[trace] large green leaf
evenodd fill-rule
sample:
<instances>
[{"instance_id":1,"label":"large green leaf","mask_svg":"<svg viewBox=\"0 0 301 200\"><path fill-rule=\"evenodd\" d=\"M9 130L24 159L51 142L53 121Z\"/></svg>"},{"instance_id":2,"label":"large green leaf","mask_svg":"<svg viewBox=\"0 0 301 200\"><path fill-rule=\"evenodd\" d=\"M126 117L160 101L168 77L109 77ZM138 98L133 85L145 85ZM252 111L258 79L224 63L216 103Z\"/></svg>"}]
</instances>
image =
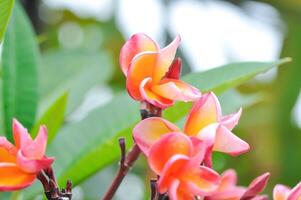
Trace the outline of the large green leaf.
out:
<instances>
[{"instance_id":1,"label":"large green leaf","mask_svg":"<svg viewBox=\"0 0 301 200\"><path fill-rule=\"evenodd\" d=\"M27 128L31 128L35 120L38 98L38 78L39 52L34 32L25 13L20 6L16 3L4 41L3 58L3 99L5 122L5 126L7 135L11 140L11 122L13 117L15 117L24 124Z\"/></svg>"},{"instance_id":2,"label":"large green leaf","mask_svg":"<svg viewBox=\"0 0 301 200\"><path fill-rule=\"evenodd\" d=\"M5 33L7 26L11 13L14 4L14 0L1 0L0 3L0 43L1 43Z\"/></svg>"},{"instance_id":3,"label":"large green leaf","mask_svg":"<svg viewBox=\"0 0 301 200\"><path fill-rule=\"evenodd\" d=\"M96 109L90 113L82 121L67 125L61 131L54 140L49 149L49 155L56 156L55 168L61 184L68 178L71 178L76 185L86 178L120 157L117 142L117 138L121 136L126 137L128 142L131 143L131 130L134 125L139 119L139 108L138 104L133 102L127 94L122 94L114 98L114 100L106 105ZM248 79L271 68L281 64L288 60L283 60L278 62L268 63L253 62L251 63L239 63L227 65L219 68L203 72L191 74L184 77L185 80L197 86L203 91L207 91L212 90L219 93L244 82ZM185 105L183 110L183 103L177 103L173 108L166 111L172 121L178 121L184 116L190 107Z\"/></svg>"},{"instance_id":4,"label":"large green leaf","mask_svg":"<svg viewBox=\"0 0 301 200\"><path fill-rule=\"evenodd\" d=\"M68 98L67 113L71 112L81 103L84 96L89 89L97 84L103 83L111 78L112 72L112 66L110 58L105 52L91 52L83 50L58 50L60 51L47 52L43 54L43 64L41 76L41 84L40 91L42 100L41 111L42 112L56 99L63 93L68 91L69 95Z\"/></svg>"},{"instance_id":5,"label":"large green leaf","mask_svg":"<svg viewBox=\"0 0 301 200\"><path fill-rule=\"evenodd\" d=\"M48 109L38 121L34 126L31 132L33 137L37 134L41 125L45 125L47 127L48 133L48 143L52 143L51 142L57 133L62 124L64 120L66 107L67 103L67 97L68 97L67 93L65 93L57 99Z\"/></svg>"}]
</instances>

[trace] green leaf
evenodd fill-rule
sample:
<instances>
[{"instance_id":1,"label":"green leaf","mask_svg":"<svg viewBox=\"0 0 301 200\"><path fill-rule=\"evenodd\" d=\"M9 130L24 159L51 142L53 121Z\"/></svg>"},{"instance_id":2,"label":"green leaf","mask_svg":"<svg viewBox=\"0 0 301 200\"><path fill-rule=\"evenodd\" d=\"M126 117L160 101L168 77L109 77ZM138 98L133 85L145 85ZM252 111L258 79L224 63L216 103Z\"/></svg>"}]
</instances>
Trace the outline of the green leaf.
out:
<instances>
[{"instance_id":1,"label":"green leaf","mask_svg":"<svg viewBox=\"0 0 301 200\"><path fill-rule=\"evenodd\" d=\"M81 121L65 126L53 141L49 148L48 155L57 157L54 166L59 179L59 183L63 185L67 179L71 179L76 186L79 183L119 158L120 152L117 140L118 137L125 137L128 143L132 144L131 134L133 126L139 121L139 107L138 103L134 103L126 93L117 96L109 103L101 107L96 109L90 113ZM257 74L264 72L271 68L286 62L286 59L279 62L265 63L258 62L230 64L219 68L203 72L191 74L184 77L185 80L197 86L203 91L207 91L212 90L219 93L242 83L248 79L253 77ZM177 103L175 106L167 111L171 121L175 122L182 119L187 113L190 103Z\"/></svg>"},{"instance_id":2,"label":"green leaf","mask_svg":"<svg viewBox=\"0 0 301 200\"><path fill-rule=\"evenodd\" d=\"M67 115L79 106L82 101L87 91L92 87L98 84L102 84L110 79L112 74L112 68L110 56L103 52L92 52L84 50L60 50L58 51L43 53L43 64L41 76L41 84L40 91L42 100L42 104L40 108L42 111L49 107L52 102L67 91L69 92L67 108Z\"/></svg>"},{"instance_id":3,"label":"green leaf","mask_svg":"<svg viewBox=\"0 0 301 200\"><path fill-rule=\"evenodd\" d=\"M37 108L38 96L38 78L39 52L37 44L35 39L35 35L31 25L23 9L16 3L10 22L4 42L3 53L3 99L5 122L7 137L11 139L11 122L13 117L17 118L24 126L30 129L34 122Z\"/></svg>"},{"instance_id":4,"label":"green leaf","mask_svg":"<svg viewBox=\"0 0 301 200\"><path fill-rule=\"evenodd\" d=\"M1 43L5 33L8 23L14 3L14 0L1 0L0 3L0 35L0 43Z\"/></svg>"},{"instance_id":5,"label":"green leaf","mask_svg":"<svg viewBox=\"0 0 301 200\"><path fill-rule=\"evenodd\" d=\"M67 93L65 93L55 101L38 121L34 126L31 132L33 137L35 137L39 130L41 124L42 125L46 125L48 132L48 143L49 145L57 133L62 124L63 123L65 114L68 96Z\"/></svg>"}]
</instances>

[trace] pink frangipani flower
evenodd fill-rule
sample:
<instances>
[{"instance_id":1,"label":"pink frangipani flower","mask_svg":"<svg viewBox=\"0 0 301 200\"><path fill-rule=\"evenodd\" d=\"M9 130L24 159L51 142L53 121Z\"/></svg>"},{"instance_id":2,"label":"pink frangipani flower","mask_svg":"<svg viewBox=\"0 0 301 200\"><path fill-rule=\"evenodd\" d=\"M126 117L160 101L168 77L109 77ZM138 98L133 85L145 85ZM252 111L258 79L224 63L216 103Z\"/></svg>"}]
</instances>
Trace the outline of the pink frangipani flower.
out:
<instances>
[{"instance_id":1,"label":"pink frangipani flower","mask_svg":"<svg viewBox=\"0 0 301 200\"><path fill-rule=\"evenodd\" d=\"M292 189L286 186L279 184L274 187L273 194L273 199L276 200L301 200L301 182L300 182Z\"/></svg>"},{"instance_id":2,"label":"pink frangipani flower","mask_svg":"<svg viewBox=\"0 0 301 200\"><path fill-rule=\"evenodd\" d=\"M149 149L159 138L168 133L175 132L181 132L189 136L195 136L201 140L206 141L213 150L223 152L232 155L238 155L249 150L249 145L245 142L233 134L231 131L238 122L241 114L241 108L237 113L225 116L222 116L220 106L217 97L211 92L204 95L197 101L196 101L187 118L183 131L178 128L177 126L166 120L158 117L154 117L143 120L136 125L133 130L133 135L136 142L145 155L149 155ZM211 151L209 151L205 161L207 166L211 166Z\"/></svg>"},{"instance_id":3,"label":"pink frangipani flower","mask_svg":"<svg viewBox=\"0 0 301 200\"><path fill-rule=\"evenodd\" d=\"M45 126L41 126L39 131L37 137L33 140L25 128L15 119L13 121L13 134L15 145L11 144L5 137L0 137L0 191L11 191L21 189L26 187L32 184L35 179L37 174L42 170L50 167L54 160L54 158L50 158L45 156L46 147L47 143L47 131Z\"/></svg>"},{"instance_id":4,"label":"pink frangipani flower","mask_svg":"<svg viewBox=\"0 0 301 200\"><path fill-rule=\"evenodd\" d=\"M139 33L132 36L123 46L120 53L120 62L121 68L126 78L126 85L128 92L132 98L138 101L145 101L163 109L173 105L174 101L194 101L201 96L199 90L180 80L179 79L181 67L181 61L178 59L174 61L175 55L180 42L180 37L178 36L167 46L161 50L158 44L145 34Z\"/></svg>"},{"instance_id":5,"label":"pink frangipani flower","mask_svg":"<svg viewBox=\"0 0 301 200\"><path fill-rule=\"evenodd\" d=\"M204 196L214 191L218 186L220 178L218 174L210 168L200 165L208 148L208 147L205 143L194 137L189 137L182 133L173 132L165 135L151 146L148 158L149 165L154 172L159 175L158 186L158 192L163 193L167 193L171 200L193 200L197 196Z\"/></svg>"}]
</instances>

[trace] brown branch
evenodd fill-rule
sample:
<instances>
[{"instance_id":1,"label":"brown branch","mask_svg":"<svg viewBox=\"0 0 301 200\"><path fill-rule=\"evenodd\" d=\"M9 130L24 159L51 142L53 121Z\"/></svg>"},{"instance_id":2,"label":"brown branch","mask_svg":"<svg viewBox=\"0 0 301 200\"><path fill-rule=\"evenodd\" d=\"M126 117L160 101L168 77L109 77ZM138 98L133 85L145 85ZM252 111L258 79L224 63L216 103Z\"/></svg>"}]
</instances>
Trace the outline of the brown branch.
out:
<instances>
[{"instance_id":1,"label":"brown branch","mask_svg":"<svg viewBox=\"0 0 301 200\"><path fill-rule=\"evenodd\" d=\"M124 178L135 162L138 158L141 152L137 144L134 144L134 145L128 153L129 154L125 155L125 143L124 138L120 138L122 139L119 139L119 144L121 151L121 156L119 169L113 181L108 190L103 198L103 200L111 200L115 194L117 190ZM162 114L162 109L154 106L145 102L142 102L140 111L141 117L142 120L151 117L157 116L161 116Z\"/></svg>"},{"instance_id":2,"label":"brown branch","mask_svg":"<svg viewBox=\"0 0 301 200\"><path fill-rule=\"evenodd\" d=\"M44 190L44 192L48 200L62 200L68 198L66 199L71 200L72 198L72 184L70 180L68 180L66 184L66 188L65 188L60 191L57 183L55 179L54 172L52 168L51 167L41 171L37 176L37 179L42 183Z\"/></svg>"}]
</instances>

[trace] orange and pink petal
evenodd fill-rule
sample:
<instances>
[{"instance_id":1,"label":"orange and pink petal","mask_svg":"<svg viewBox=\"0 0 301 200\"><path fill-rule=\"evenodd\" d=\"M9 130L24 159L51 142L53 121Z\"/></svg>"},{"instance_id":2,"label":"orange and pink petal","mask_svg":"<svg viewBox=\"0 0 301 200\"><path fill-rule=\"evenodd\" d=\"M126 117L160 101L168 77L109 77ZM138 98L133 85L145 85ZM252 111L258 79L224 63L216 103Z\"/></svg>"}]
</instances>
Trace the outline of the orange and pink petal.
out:
<instances>
[{"instance_id":1,"label":"orange and pink petal","mask_svg":"<svg viewBox=\"0 0 301 200\"><path fill-rule=\"evenodd\" d=\"M123 46L120 53L120 62L121 68L124 74L127 75L127 72L131 62L136 55L142 52L158 52L159 49L157 44L148 36L142 33L138 33L138 34L133 35Z\"/></svg>"},{"instance_id":2,"label":"orange and pink petal","mask_svg":"<svg viewBox=\"0 0 301 200\"><path fill-rule=\"evenodd\" d=\"M284 185L279 184L275 186L273 190L273 199L276 200L288 200L286 199L291 189L288 187Z\"/></svg>"},{"instance_id":3,"label":"orange and pink petal","mask_svg":"<svg viewBox=\"0 0 301 200\"><path fill-rule=\"evenodd\" d=\"M50 157L44 157L41 159L32 159L28 158L23 155L22 151L18 151L17 158L17 165L24 171L28 173L37 173L42 170L50 167L54 161L54 158Z\"/></svg>"},{"instance_id":4,"label":"orange and pink petal","mask_svg":"<svg viewBox=\"0 0 301 200\"><path fill-rule=\"evenodd\" d=\"M242 112L242 108L240 108L236 113L224 116L222 118L220 122L220 123L228 129L231 130L237 125L240 118Z\"/></svg>"},{"instance_id":5,"label":"orange and pink petal","mask_svg":"<svg viewBox=\"0 0 301 200\"><path fill-rule=\"evenodd\" d=\"M31 185L34 181L36 177L36 175L34 174L30 174L23 171L15 164L11 163L0 163L0 191L13 191L25 188Z\"/></svg>"},{"instance_id":6,"label":"orange and pink petal","mask_svg":"<svg viewBox=\"0 0 301 200\"><path fill-rule=\"evenodd\" d=\"M147 78L143 80L140 85L140 93L142 100L147 102L153 105L162 109L164 109L173 105L174 103L174 101L163 97L155 93L152 89L152 80L151 78Z\"/></svg>"},{"instance_id":7,"label":"orange and pink petal","mask_svg":"<svg viewBox=\"0 0 301 200\"><path fill-rule=\"evenodd\" d=\"M164 77L169 70L170 67L175 57L177 49L179 45L181 40L180 36L177 36L169 45L159 51L159 55L158 58L154 72L153 79L154 82L157 83Z\"/></svg>"},{"instance_id":8,"label":"orange and pink petal","mask_svg":"<svg viewBox=\"0 0 301 200\"><path fill-rule=\"evenodd\" d=\"M143 153L148 156L150 147L156 142L164 135L168 133L175 132L179 132L180 130L178 127L166 120L162 118L158 117L152 117L141 121L134 127L133 132L133 136L135 141Z\"/></svg>"},{"instance_id":9,"label":"orange and pink petal","mask_svg":"<svg viewBox=\"0 0 301 200\"><path fill-rule=\"evenodd\" d=\"M222 125L218 127L215 140L214 146L214 150L216 151L223 152L229 154L233 156L239 155L246 152L250 149L249 144L244 141L235 135L225 127Z\"/></svg>"},{"instance_id":10,"label":"orange and pink petal","mask_svg":"<svg viewBox=\"0 0 301 200\"><path fill-rule=\"evenodd\" d=\"M155 66L157 61L158 53L150 52L145 52L147 53L142 53L137 55L133 60L130 65L127 75L126 84L127 89L131 97L136 100L143 100L140 93L140 86L142 81L147 78L152 78L153 76Z\"/></svg>"},{"instance_id":11,"label":"orange and pink petal","mask_svg":"<svg viewBox=\"0 0 301 200\"><path fill-rule=\"evenodd\" d=\"M24 128L22 124L15 119L13 119L13 129L12 127L13 135L16 147L21 149L27 146L33 142L31 137L28 132L26 128Z\"/></svg>"},{"instance_id":12,"label":"orange and pink petal","mask_svg":"<svg viewBox=\"0 0 301 200\"><path fill-rule=\"evenodd\" d=\"M169 160L169 159L175 155L178 155L191 156L193 152L193 145L189 137L185 135L182 133L170 133L161 137L160 140L153 144L151 148L150 149L148 159L149 165L153 171L157 174L161 174L162 171L164 167Z\"/></svg>"},{"instance_id":13,"label":"orange and pink petal","mask_svg":"<svg viewBox=\"0 0 301 200\"><path fill-rule=\"evenodd\" d=\"M214 93L210 92L202 96L199 100L195 102L187 118L184 128L184 132L188 134L189 135L194 136L198 134L200 130L201 130L208 125L219 121L220 120L221 112L221 108L218 100Z\"/></svg>"},{"instance_id":14,"label":"orange and pink petal","mask_svg":"<svg viewBox=\"0 0 301 200\"><path fill-rule=\"evenodd\" d=\"M42 159L45 154L47 143L48 136L47 131L45 126L41 126L40 128L37 136L32 143L22 149L22 153L27 157L33 159Z\"/></svg>"},{"instance_id":15,"label":"orange and pink petal","mask_svg":"<svg viewBox=\"0 0 301 200\"><path fill-rule=\"evenodd\" d=\"M159 96L163 97L167 99L178 101L182 101L186 102L191 101L195 101L201 97L201 94L198 89L180 80L172 79L164 79L157 85L151 86L151 90Z\"/></svg>"}]
</instances>

